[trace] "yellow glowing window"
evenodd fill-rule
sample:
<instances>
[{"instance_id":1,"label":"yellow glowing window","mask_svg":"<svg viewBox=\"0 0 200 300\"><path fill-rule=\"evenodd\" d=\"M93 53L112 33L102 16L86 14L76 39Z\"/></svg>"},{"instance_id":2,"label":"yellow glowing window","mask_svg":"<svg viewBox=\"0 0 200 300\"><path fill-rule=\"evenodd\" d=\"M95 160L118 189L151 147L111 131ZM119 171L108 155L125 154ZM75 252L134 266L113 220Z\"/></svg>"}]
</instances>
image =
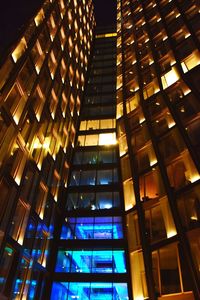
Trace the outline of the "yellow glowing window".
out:
<instances>
[{"instance_id":1,"label":"yellow glowing window","mask_svg":"<svg viewBox=\"0 0 200 300\"><path fill-rule=\"evenodd\" d=\"M116 144L116 134L114 133L105 133L103 134L99 134L99 145L111 145Z\"/></svg>"},{"instance_id":2,"label":"yellow glowing window","mask_svg":"<svg viewBox=\"0 0 200 300\"><path fill-rule=\"evenodd\" d=\"M107 34L102 34L96 35L97 40L98 39L101 38L105 38L116 37L117 35L117 33L105 33Z\"/></svg>"},{"instance_id":3,"label":"yellow glowing window","mask_svg":"<svg viewBox=\"0 0 200 300\"><path fill-rule=\"evenodd\" d=\"M38 26L39 26L42 21L43 21L44 17L44 12L42 8L38 13L34 20L37 27Z\"/></svg>"},{"instance_id":4,"label":"yellow glowing window","mask_svg":"<svg viewBox=\"0 0 200 300\"><path fill-rule=\"evenodd\" d=\"M15 49L12 54L12 59L13 57L14 62L18 62L17 61L25 51L27 47L27 46L26 42L24 38L22 38L19 43Z\"/></svg>"},{"instance_id":5,"label":"yellow glowing window","mask_svg":"<svg viewBox=\"0 0 200 300\"><path fill-rule=\"evenodd\" d=\"M184 72L185 73L192 69L193 68L200 64L200 54L198 50L194 51L191 55L184 59L184 60L181 64L182 68Z\"/></svg>"},{"instance_id":6,"label":"yellow glowing window","mask_svg":"<svg viewBox=\"0 0 200 300\"><path fill-rule=\"evenodd\" d=\"M161 77L162 84L164 89L165 89L173 84L177 81L178 81L180 77L175 67L171 67L173 68L167 73Z\"/></svg>"}]
</instances>

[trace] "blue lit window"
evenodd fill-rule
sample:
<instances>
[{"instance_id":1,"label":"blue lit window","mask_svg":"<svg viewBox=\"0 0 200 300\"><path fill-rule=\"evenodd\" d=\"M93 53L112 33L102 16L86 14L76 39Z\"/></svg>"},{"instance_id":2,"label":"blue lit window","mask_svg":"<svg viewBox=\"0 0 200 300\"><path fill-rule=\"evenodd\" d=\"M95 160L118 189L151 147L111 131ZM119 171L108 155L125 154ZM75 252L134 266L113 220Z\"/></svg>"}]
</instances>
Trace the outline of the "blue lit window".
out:
<instances>
[{"instance_id":1,"label":"blue lit window","mask_svg":"<svg viewBox=\"0 0 200 300\"><path fill-rule=\"evenodd\" d=\"M119 192L98 192L96 193L69 193L67 199L67 210L74 210L78 209L91 210L108 209L119 208L120 206ZM109 181L106 182L109 184ZM105 180L104 183L105 185Z\"/></svg>"},{"instance_id":2,"label":"blue lit window","mask_svg":"<svg viewBox=\"0 0 200 300\"><path fill-rule=\"evenodd\" d=\"M72 283L64 282L54 282L53 284L51 296L51 300L72 300L76 299L85 300L127 300L129 299L128 294L127 283L117 283L99 282L95 282L91 283L87 282L70 282Z\"/></svg>"},{"instance_id":3,"label":"blue lit window","mask_svg":"<svg viewBox=\"0 0 200 300\"><path fill-rule=\"evenodd\" d=\"M125 260L125 254L124 250L90 250L81 250L76 250L72 251L68 250L59 250L58 252L56 268L56 272L87 273L126 273Z\"/></svg>"},{"instance_id":4,"label":"blue lit window","mask_svg":"<svg viewBox=\"0 0 200 300\"><path fill-rule=\"evenodd\" d=\"M121 217L95 217L97 218L89 217L81 218L66 218L65 223L62 228L61 237L61 239L82 239L86 240L91 239L122 239L123 237L122 222Z\"/></svg>"},{"instance_id":5,"label":"blue lit window","mask_svg":"<svg viewBox=\"0 0 200 300\"><path fill-rule=\"evenodd\" d=\"M117 171L114 167L114 169L100 170L89 170L81 171L83 170L73 171L72 173L70 181L70 186L74 186L95 185L104 185L113 184L117 182L118 182L118 176Z\"/></svg>"}]
</instances>

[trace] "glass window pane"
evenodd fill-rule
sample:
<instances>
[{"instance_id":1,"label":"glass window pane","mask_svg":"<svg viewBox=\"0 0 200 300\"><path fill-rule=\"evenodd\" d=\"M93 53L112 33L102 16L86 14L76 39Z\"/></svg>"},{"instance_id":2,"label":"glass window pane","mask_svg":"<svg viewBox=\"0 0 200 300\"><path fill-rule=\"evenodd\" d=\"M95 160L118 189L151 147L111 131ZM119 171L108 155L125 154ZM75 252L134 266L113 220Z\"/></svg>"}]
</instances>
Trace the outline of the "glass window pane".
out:
<instances>
[{"instance_id":1,"label":"glass window pane","mask_svg":"<svg viewBox=\"0 0 200 300\"><path fill-rule=\"evenodd\" d=\"M99 172L98 170L97 179L97 184L102 185L106 185L111 184L113 183L112 174L112 170L100 170Z\"/></svg>"},{"instance_id":2,"label":"glass window pane","mask_svg":"<svg viewBox=\"0 0 200 300\"><path fill-rule=\"evenodd\" d=\"M83 185L95 185L96 171L82 171L81 174L81 179L80 184Z\"/></svg>"},{"instance_id":3,"label":"glass window pane","mask_svg":"<svg viewBox=\"0 0 200 300\"><path fill-rule=\"evenodd\" d=\"M181 291L180 284L179 271L178 267L177 246L175 245L170 245L159 249L160 265L161 284L162 294L167 294L176 293Z\"/></svg>"}]
</instances>

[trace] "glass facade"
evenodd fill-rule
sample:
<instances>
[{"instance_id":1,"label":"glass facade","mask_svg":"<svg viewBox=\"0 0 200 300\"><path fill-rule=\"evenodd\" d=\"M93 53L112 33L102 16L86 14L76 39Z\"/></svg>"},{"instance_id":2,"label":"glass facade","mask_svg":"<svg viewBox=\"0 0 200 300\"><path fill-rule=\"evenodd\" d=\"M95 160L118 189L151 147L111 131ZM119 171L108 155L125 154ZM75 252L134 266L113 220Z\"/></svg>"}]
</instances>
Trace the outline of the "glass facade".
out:
<instances>
[{"instance_id":1,"label":"glass facade","mask_svg":"<svg viewBox=\"0 0 200 300\"><path fill-rule=\"evenodd\" d=\"M41 2L40 8L32 18L18 31L19 35L10 48L5 51L0 60L0 193L1 197L0 204L0 299L38 299L51 298L43 292L49 290L47 271L51 262L50 252L52 242L56 236L55 228L61 204L60 194L67 184L73 149L75 145L75 139L81 104L92 43L95 21L92 1L83 1L47 0ZM106 159L106 155L102 154Z\"/></svg>"},{"instance_id":2,"label":"glass facade","mask_svg":"<svg viewBox=\"0 0 200 300\"><path fill-rule=\"evenodd\" d=\"M115 283L109 282L111 283L105 282L70 282L72 283L64 282L60 282L58 283L54 283L51 298L51 300L57 299L60 300L76 299L91 300L104 300L102 299L111 300L116 300L120 299L124 300L128 298L127 284L125 283Z\"/></svg>"},{"instance_id":3,"label":"glass facade","mask_svg":"<svg viewBox=\"0 0 200 300\"><path fill-rule=\"evenodd\" d=\"M77 135L77 142L73 155L73 163L70 171L66 197L66 205L60 238L57 245L57 253L55 265L55 279L52 286L51 300L56 298L63 299L129 299L130 293L128 286L127 250L124 231L123 201L122 188L120 181L119 158L116 136L115 102L116 94L116 34L114 28L110 28L112 34L107 37L97 34L94 43L94 54L92 61L80 118L80 126ZM70 248L66 243L70 241ZM100 30L109 30L108 27ZM105 284L105 276L107 276L107 281ZM81 277L83 273L85 278ZM87 111L94 112L91 114Z\"/></svg>"},{"instance_id":4,"label":"glass facade","mask_svg":"<svg viewBox=\"0 0 200 300\"><path fill-rule=\"evenodd\" d=\"M97 250L93 249L87 250L88 249L74 250L72 251L68 249L66 250L59 250L58 253L56 267L56 272L77 273L75 272L86 273L104 273L102 274L111 273L126 273L125 260L125 254L123 250Z\"/></svg>"},{"instance_id":5,"label":"glass facade","mask_svg":"<svg viewBox=\"0 0 200 300\"><path fill-rule=\"evenodd\" d=\"M196 254L200 252L198 241L194 242L194 237L199 229L199 203L197 193L199 188L200 170L200 164L198 150L199 106L198 102L199 94L198 84L199 80L199 31L194 29L198 27L199 21L199 1L153 0L145 0L137 1L119 0L117 9L117 136L120 146L120 155L126 214L128 226L128 235L133 294L133 299L185 299L192 300L200 298L199 268L197 266Z\"/></svg>"},{"instance_id":6,"label":"glass facade","mask_svg":"<svg viewBox=\"0 0 200 300\"><path fill-rule=\"evenodd\" d=\"M0 299L38 299L139 300L200 300L200 292L200 117L199 95L200 91L200 5L198 0L115 0L116 24L105 27L96 26L92 0L46 0L34 16L23 28L16 41L0 60L0 251Z\"/></svg>"},{"instance_id":7,"label":"glass facade","mask_svg":"<svg viewBox=\"0 0 200 300\"><path fill-rule=\"evenodd\" d=\"M109 217L103 216L105 217L72 217L66 218L64 223L62 226L61 239L67 240L70 239L78 239L83 240L92 239L96 240L97 239L103 240L108 239L108 240L117 239L121 239L125 236L123 235L122 218L120 217Z\"/></svg>"}]
</instances>

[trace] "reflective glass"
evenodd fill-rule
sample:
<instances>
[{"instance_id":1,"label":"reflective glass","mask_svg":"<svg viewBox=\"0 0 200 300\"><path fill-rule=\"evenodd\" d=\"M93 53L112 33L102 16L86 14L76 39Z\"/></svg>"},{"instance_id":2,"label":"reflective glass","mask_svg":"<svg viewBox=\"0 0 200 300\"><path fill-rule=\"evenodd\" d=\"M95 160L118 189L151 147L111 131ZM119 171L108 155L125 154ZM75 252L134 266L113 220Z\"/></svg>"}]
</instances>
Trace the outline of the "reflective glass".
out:
<instances>
[{"instance_id":1,"label":"reflective glass","mask_svg":"<svg viewBox=\"0 0 200 300\"><path fill-rule=\"evenodd\" d=\"M99 192L95 193L69 193L67 199L67 210L72 210L81 209L90 210L109 209L121 207L120 206L119 192L103 192L97 193ZM115 177L115 172L114 175Z\"/></svg>"},{"instance_id":2,"label":"reflective glass","mask_svg":"<svg viewBox=\"0 0 200 300\"><path fill-rule=\"evenodd\" d=\"M125 255L124 250L90 250L81 250L73 250L75 251L62 250L58 251L57 261L56 268L56 272L85 273L126 273L125 262Z\"/></svg>"},{"instance_id":3,"label":"reflective glass","mask_svg":"<svg viewBox=\"0 0 200 300\"><path fill-rule=\"evenodd\" d=\"M89 300L129 300L128 294L127 283L117 283L99 282L95 282L91 283L87 282L70 282L72 283L64 282L54 282L51 295L51 300L70 300L74 299Z\"/></svg>"},{"instance_id":4,"label":"reflective glass","mask_svg":"<svg viewBox=\"0 0 200 300\"><path fill-rule=\"evenodd\" d=\"M61 239L117 239L121 239L123 238L123 234L121 217L98 217L94 218L90 217L85 217L87 218L66 218L65 223L62 228Z\"/></svg>"}]
</instances>

